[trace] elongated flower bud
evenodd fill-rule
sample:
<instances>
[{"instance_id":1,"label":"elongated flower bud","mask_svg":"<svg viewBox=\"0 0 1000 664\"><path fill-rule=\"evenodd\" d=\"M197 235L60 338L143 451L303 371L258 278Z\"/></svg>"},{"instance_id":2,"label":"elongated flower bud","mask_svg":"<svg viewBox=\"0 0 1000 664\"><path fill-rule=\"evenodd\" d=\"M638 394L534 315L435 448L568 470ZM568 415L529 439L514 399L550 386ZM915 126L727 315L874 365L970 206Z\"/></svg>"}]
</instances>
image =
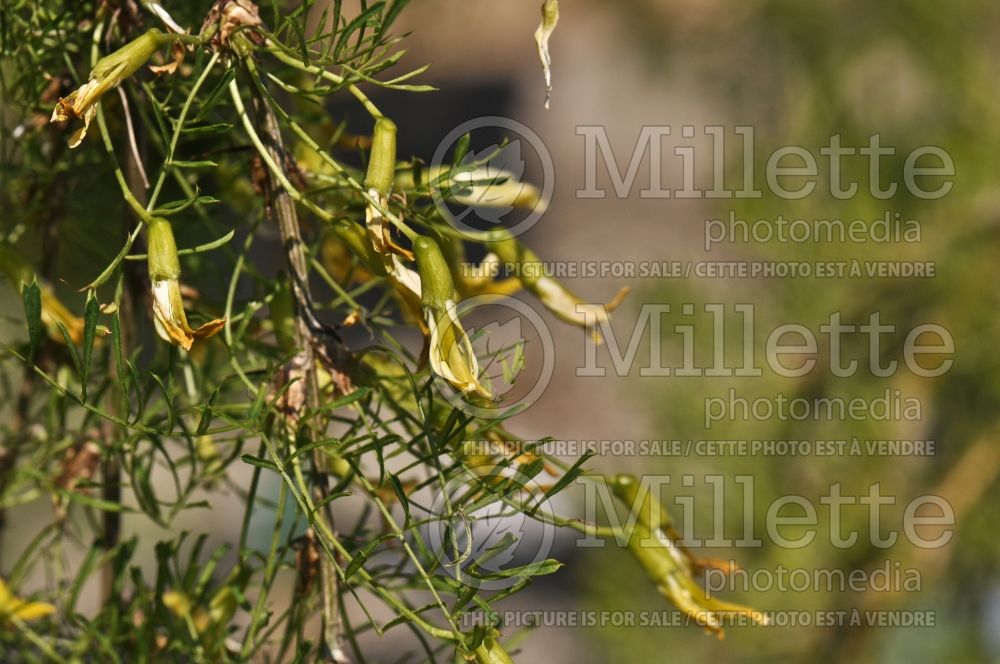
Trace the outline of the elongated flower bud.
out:
<instances>
[{"instance_id":1,"label":"elongated flower bud","mask_svg":"<svg viewBox=\"0 0 1000 664\"><path fill-rule=\"evenodd\" d=\"M189 351L194 340L208 338L218 333L225 324L225 319L216 319L193 330L189 325L184 312L179 280L180 268L176 245L170 222L163 218L153 218L147 224L147 239L148 249L147 262L152 289L153 301L154 323L159 336L171 344L180 346Z\"/></svg>"},{"instance_id":2,"label":"elongated flower bud","mask_svg":"<svg viewBox=\"0 0 1000 664\"><path fill-rule=\"evenodd\" d=\"M523 284L529 290L536 285L542 277L543 264L540 258L529 248L523 245L505 229L495 229L489 233L490 240L488 246L492 252L496 254L500 261L509 265L517 266L517 273Z\"/></svg>"},{"instance_id":3,"label":"elongated flower bud","mask_svg":"<svg viewBox=\"0 0 1000 664\"><path fill-rule=\"evenodd\" d=\"M539 215L546 211L549 203L538 186L524 181L514 172L498 169L493 163L472 169L453 169L449 166L429 166L421 171L421 182L437 183L441 191L446 193L448 200L467 207L508 210L512 208L532 211ZM418 186L413 169L402 169L397 176L395 184L398 189L414 191Z\"/></svg>"},{"instance_id":4,"label":"elongated flower bud","mask_svg":"<svg viewBox=\"0 0 1000 664\"><path fill-rule=\"evenodd\" d=\"M147 236L148 252L147 259L150 278L154 281L171 279L176 280L180 277L180 270L179 259L171 223L166 219L157 217L152 219L147 225Z\"/></svg>"},{"instance_id":5,"label":"elongated flower bud","mask_svg":"<svg viewBox=\"0 0 1000 664\"><path fill-rule=\"evenodd\" d=\"M373 246L378 254L387 255L391 253L406 254L392 240L390 225L382 211L387 207L395 176L396 144L396 125L385 117L377 119L374 130L370 158L365 180L365 185L371 198L375 199L380 205L369 204L366 209L366 226Z\"/></svg>"},{"instance_id":6,"label":"elongated flower bud","mask_svg":"<svg viewBox=\"0 0 1000 664\"><path fill-rule=\"evenodd\" d=\"M89 125L97 111L97 104L102 96L119 85L139 69L162 47L171 40L166 35L154 28L116 51L98 60L91 72L88 82L64 98L60 99L51 116L50 122L64 121L74 118L84 120L84 126L73 134L69 143L71 148L77 147L86 135Z\"/></svg>"},{"instance_id":7,"label":"elongated flower bud","mask_svg":"<svg viewBox=\"0 0 1000 664\"><path fill-rule=\"evenodd\" d=\"M424 236L416 239L413 245L421 280L422 296L422 302L425 307L443 308L455 299L454 283L452 279L451 273L438 244L434 241Z\"/></svg>"},{"instance_id":8,"label":"elongated flower bud","mask_svg":"<svg viewBox=\"0 0 1000 664\"><path fill-rule=\"evenodd\" d=\"M364 184L366 188L373 190L386 197L390 192L395 178L397 129L395 123L388 118L382 117L377 120L374 129L370 159Z\"/></svg>"},{"instance_id":9,"label":"elongated flower bud","mask_svg":"<svg viewBox=\"0 0 1000 664\"><path fill-rule=\"evenodd\" d=\"M430 336L428 346L429 362L433 371L463 393L475 393L485 398L491 398L489 390L480 383L478 362L466 333L457 316L454 285L448 265L437 243L425 236L415 239L414 247L421 284L421 299Z\"/></svg>"}]
</instances>

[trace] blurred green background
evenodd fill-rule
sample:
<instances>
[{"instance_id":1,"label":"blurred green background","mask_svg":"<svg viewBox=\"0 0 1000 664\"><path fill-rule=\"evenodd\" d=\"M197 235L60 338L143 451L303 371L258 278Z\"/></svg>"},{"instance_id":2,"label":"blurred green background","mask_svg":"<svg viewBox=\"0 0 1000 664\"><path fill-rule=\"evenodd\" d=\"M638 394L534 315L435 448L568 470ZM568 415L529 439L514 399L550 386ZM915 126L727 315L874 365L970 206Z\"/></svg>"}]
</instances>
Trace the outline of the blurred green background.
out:
<instances>
[{"instance_id":1,"label":"blurred green background","mask_svg":"<svg viewBox=\"0 0 1000 664\"><path fill-rule=\"evenodd\" d=\"M555 260L931 261L936 267L934 279L686 279L633 281L634 295L613 318L619 345L625 347L643 303L670 303L676 312L664 317L662 351L669 366L677 366L682 348L673 324L696 324L700 366L710 363L712 321L703 308L708 302L725 305L730 365L739 363L741 318L732 309L738 302L755 304L758 365L768 331L783 323L801 323L815 332L837 311L845 324L864 324L874 311L898 330L883 342L881 362L901 358L903 333L922 323L942 324L956 340L955 364L943 377L921 380L902 368L889 378L875 378L865 367L868 341L856 338L843 349L844 358L860 358L863 367L850 379L819 369L802 378L680 378L640 377L650 341L645 336L629 376L615 377L607 351L598 351L605 378L575 378L584 358L582 334L553 326L559 350L555 388L521 419L526 437L548 435L571 440L754 439L831 440L904 439L935 440L935 454L928 456L670 457L600 458L600 468L673 475L667 495L695 496L695 533L711 538L713 500L705 475L725 476L727 538L740 537L745 506L735 475L753 475L755 483L754 523L762 548L713 549L709 553L753 570L872 570L886 566L920 573L919 592L766 591L724 595L766 611L807 611L917 611L934 617L934 628L793 627L733 628L721 642L693 628L549 628L528 639L523 647L552 661L1000 662L997 543L999 450L995 439L998 387L996 369L998 246L998 109L1000 7L988 1L935 2L639 0L619 3L566 2L553 43L554 89L551 111L541 111L541 83L528 40L532 21L519 2L491 19L493 8L434 1L422 7L444 33L471 45L456 61L447 36L415 49L430 56L444 89L457 79L505 81L513 92L509 112L540 132L553 154L557 170L556 197L550 212L530 235L544 258ZM610 192L604 200L581 200L575 192L585 188L584 139L575 130L578 125L602 125L623 174L643 125L670 125L673 133L662 142L663 186L679 190L682 176L674 145L696 146L696 185L711 188L712 148L703 127L721 124L727 135L727 185L741 187L743 153L733 127L755 128L758 200L641 199L638 190L648 185L649 154L643 158L632 195L618 200L603 162L598 164L598 185ZM920 421L808 422L727 422L704 430L704 398L725 395L731 387L743 397L874 397L889 389L922 401ZM905 506L924 493L942 496L956 512L954 539L939 550L916 549L903 538L889 550L867 544L868 513L864 507L845 508L844 531L861 530L860 544L841 550L829 544L829 513L818 501L838 482L844 496L865 496L874 483L897 504L882 508L882 529L900 531ZM703 251L705 219L833 219L873 221L887 212L920 222L920 243L724 243ZM578 552L546 589L567 591L565 575L572 575L573 589L561 602L543 594L526 608L642 611L668 608L624 551ZM859 195L849 200L835 200L824 183L830 175L818 151L838 134L844 146L864 147L873 133L898 153L882 158L882 186L898 181L900 191L887 201L868 194L868 164L860 158L844 158L843 180L859 182ZM803 201L782 200L767 192L763 166L773 149L801 145L820 160L819 187ZM801 495L819 508L818 537L797 551L774 546L764 531L765 512L776 496ZM907 153L923 145L941 146L955 162L954 190L938 201L909 196L902 181ZM581 279L572 284L587 300L607 300L621 282ZM678 309L691 302L699 314L682 321ZM682 125L694 125L696 139L681 139ZM695 476L693 489L679 486L683 474ZM830 347L820 340L820 368Z\"/></svg>"},{"instance_id":2,"label":"blurred green background","mask_svg":"<svg viewBox=\"0 0 1000 664\"><path fill-rule=\"evenodd\" d=\"M610 661L871 661L972 662L997 661L997 458L995 424L997 409L997 156L998 6L988 2L642 2L615 4L614 38L642 67L644 83L626 103L642 107L643 122L660 110L670 125L724 125L732 143L735 124L756 128L759 200L699 201L694 207L658 200L663 230L646 231L644 240L657 244L664 256L680 260L730 259L792 261L934 261L938 273L930 279L677 280L641 283L631 305L647 302L692 303L700 313L705 303L756 305L758 349L771 329L783 323L802 323L814 331L838 310L846 324L863 324L873 311L903 332L928 321L942 325L956 338L955 366L941 378L919 379L900 369L892 378L876 378L863 368L852 378L837 378L821 367L803 378L783 379L765 370L763 378L641 378L633 368L629 387L649 407L648 437L818 440L929 439L937 443L934 456L726 457L634 460L637 471L694 475L696 488L672 491L696 496L696 533L712 535L712 495L703 475L725 475L727 536L739 538L745 506L734 475L753 475L756 489L754 521L760 537L767 507L778 495L802 495L819 508L819 537L802 550L781 549L765 536L763 548L713 552L750 570L784 568L871 570L888 562L920 572L919 592L771 592L734 595L737 600L767 610L903 610L932 612L934 628L788 627L730 630L724 642L716 642L691 629L601 629L600 644ZM704 397L724 395L731 387L747 398L782 393L788 397L871 396L890 388L923 401L923 417L918 422L728 422L704 431ZM898 150L882 164L883 183L900 182L899 193L887 201L868 194L868 166L859 159L845 159L844 181L859 181L859 195L848 201L834 199L824 186L822 161L817 191L799 202L770 195L763 181L763 161L776 147L799 144L815 155L837 133L845 146L864 146L873 133ZM778 243L722 244L706 255L697 245L704 218L775 219L878 219L887 211L920 221L922 242L906 244ZM817 502L837 482L846 496L865 495L873 483L897 503L884 509L884 528L899 530L905 504L923 494L941 495L956 511L955 539L938 550L921 550L902 540L888 550L869 545L865 508L847 510L844 528L861 530L860 544L841 550L828 543L829 515ZM656 607L654 592L635 592L644 579L631 566L598 558L581 575L589 606ZM939 201L924 201L904 193L903 164L907 152L925 144L943 147L957 164L954 190ZM730 349L739 349L740 318L732 314L726 326ZM698 176L710 182L711 152L702 147ZM900 333L883 346L883 359L900 358ZM867 358L865 340L844 348L845 357ZM711 319L703 313L692 320L666 319L711 330ZM679 335L670 334L663 350L679 358ZM626 335L635 317L623 312L618 318ZM727 165L742 165L738 145ZM740 186L740 168L729 179L732 189ZM653 107L643 103L648 89L655 89ZM654 204L638 202L638 215ZM679 184L676 172L663 179ZM830 351L821 341L820 358Z\"/></svg>"}]
</instances>

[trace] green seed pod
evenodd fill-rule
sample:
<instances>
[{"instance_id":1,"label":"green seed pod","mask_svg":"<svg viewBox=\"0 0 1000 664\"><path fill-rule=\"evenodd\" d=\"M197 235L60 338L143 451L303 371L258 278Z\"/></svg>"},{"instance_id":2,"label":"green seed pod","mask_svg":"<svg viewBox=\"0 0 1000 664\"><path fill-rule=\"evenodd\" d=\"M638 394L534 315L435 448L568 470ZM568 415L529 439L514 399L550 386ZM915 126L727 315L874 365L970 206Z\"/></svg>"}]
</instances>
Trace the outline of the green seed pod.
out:
<instances>
[{"instance_id":1,"label":"green seed pod","mask_svg":"<svg viewBox=\"0 0 1000 664\"><path fill-rule=\"evenodd\" d=\"M147 222L148 264L150 278L154 281L179 279L181 273L177 251L171 224L167 219L156 217Z\"/></svg>"},{"instance_id":2,"label":"green seed pod","mask_svg":"<svg viewBox=\"0 0 1000 664\"><path fill-rule=\"evenodd\" d=\"M377 120L374 129L372 146L368 168L364 184L369 189L373 189L386 197L390 192L395 178L396 152L396 141L397 129L392 120L382 117Z\"/></svg>"},{"instance_id":3,"label":"green seed pod","mask_svg":"<svg viewBox=\"0 0 1000 664\"><path fill-rule=\"evenodd\" d=\"M356 222L347 219L343 219L333 223L333 230L340 239L364 264L370 271L379 276L386 276L388 273L382 260L375 250L366 229Z\"/></svg>"},{"instance_id":4,"label":"green seed pod","mask_svg":"<svg viewBox=\"0 0 1000 664\"><path fill-rule=\"evenodd\" d=\"M413 246L421 282L422 302L424 306L438 309L446 307L448 302L454 300L454 285L448 265L437 243L428 237L419 237L414 241Z\"/></svg>"}]
</instances>

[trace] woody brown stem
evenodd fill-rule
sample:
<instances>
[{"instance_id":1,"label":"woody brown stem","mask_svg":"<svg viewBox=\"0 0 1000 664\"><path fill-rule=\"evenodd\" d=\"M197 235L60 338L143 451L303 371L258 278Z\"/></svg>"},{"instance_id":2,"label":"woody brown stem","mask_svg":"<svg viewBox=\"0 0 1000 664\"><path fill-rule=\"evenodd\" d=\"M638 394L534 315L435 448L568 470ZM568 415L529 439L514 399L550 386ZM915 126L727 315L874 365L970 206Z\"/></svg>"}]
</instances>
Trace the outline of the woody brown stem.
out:
<instances>
[{"instance_id":1,"label":"woody brown stem","mask_svg":"<svg viewBox=\"0 0 1000 664\"><path fill-rule=\"evenodd\" d=\"M324 328L316 319L312 305L312 297L308 279L308 261L305 254L297 211L292 197L275 174L269 171L264 193L268 210L277 222L292 287L296 312L296 345L300 349L306 395L306 406L315 412L320 404L316 365L317 359L317 343L325 343L329 339L319 340L316 335ZM338 607L338 572L334 561L328 556L322 556L320 564L321 574L322 648L326 661L340 664L347 661L343 647L343 636ZM286 170L289 157L285 150L277 116L262 95L255 91L253 97L256 125L272 163ZM316 501L322 500L329 492L327 463L323 454L317 450L312 453L312 492ZM315 518L325 521L328 530L332 533L332 514L325 508L316 512ZM316 433L313 423L305 423L309 427Z\"/></svg>"}]
</instances>

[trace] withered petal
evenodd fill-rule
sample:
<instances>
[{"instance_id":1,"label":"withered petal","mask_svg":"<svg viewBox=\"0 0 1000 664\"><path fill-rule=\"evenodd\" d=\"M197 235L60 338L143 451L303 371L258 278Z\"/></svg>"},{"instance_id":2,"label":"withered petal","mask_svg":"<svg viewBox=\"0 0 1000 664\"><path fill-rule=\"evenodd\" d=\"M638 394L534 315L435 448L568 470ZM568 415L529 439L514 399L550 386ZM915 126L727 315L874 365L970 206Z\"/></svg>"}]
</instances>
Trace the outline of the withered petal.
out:
<instances>
[{"instance_id":1,"label":"withered petal","mask_svg":"<svg viewBox=\"0 0 1000 664\"><path fill-rule=\"evenodd\" d=\"M201 339L207 339L219 333L226 324L226 318L216 319L202 325L191 332L194 338Z\"/></svg>"}]
</instances>

